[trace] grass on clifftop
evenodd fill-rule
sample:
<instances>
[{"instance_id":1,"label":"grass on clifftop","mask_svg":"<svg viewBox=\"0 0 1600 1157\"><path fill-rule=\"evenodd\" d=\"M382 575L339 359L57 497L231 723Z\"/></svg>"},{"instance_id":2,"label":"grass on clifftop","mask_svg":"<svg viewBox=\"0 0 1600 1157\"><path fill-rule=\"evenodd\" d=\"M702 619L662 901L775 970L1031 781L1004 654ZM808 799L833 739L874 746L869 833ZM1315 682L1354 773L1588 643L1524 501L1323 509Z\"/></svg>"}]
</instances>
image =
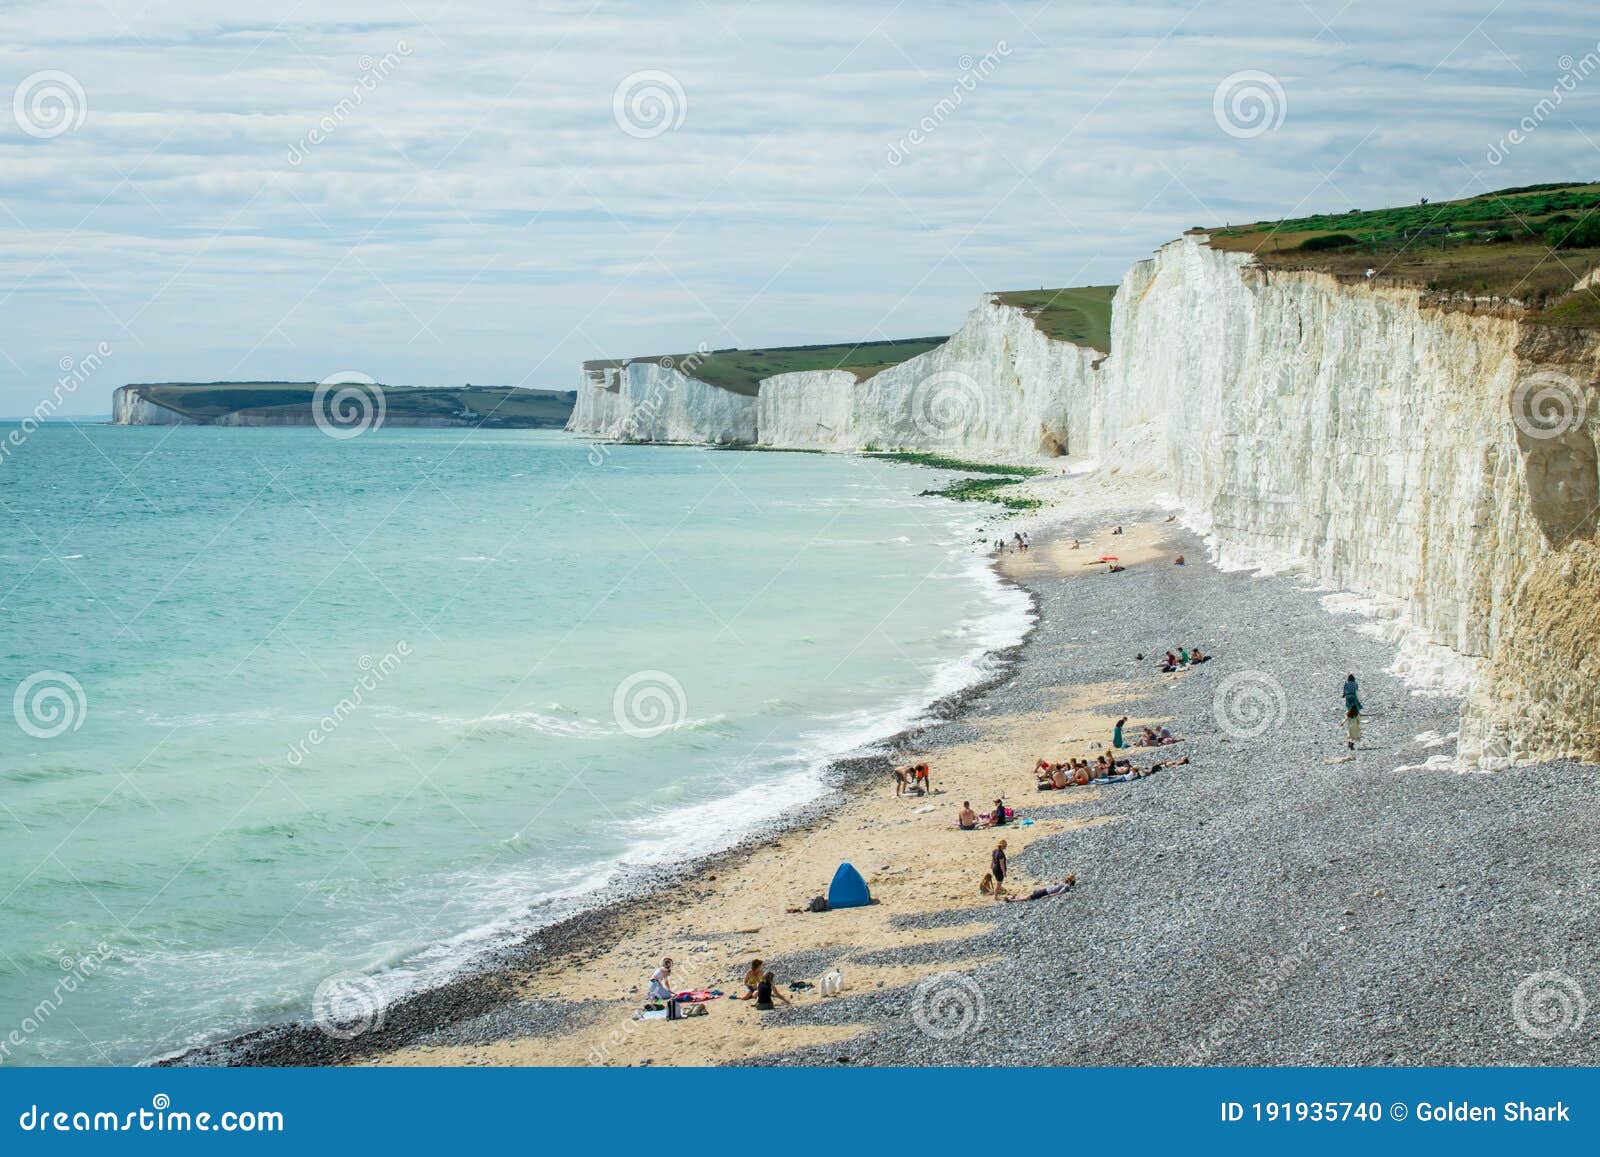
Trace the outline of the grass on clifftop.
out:
<instances>
[{"instance_id":1,"label":"grass on clifftop","mask_svg":"<svg viewBox=\"0 0 1600 1157\"><path fill-rule=\"evenodd\" d=\"M1510 297L1526 303L1537 321L1560 325L1594 326L1600 323L1600 297L1589 290L1573 299L1574 282L1600 264L1600 183L1524 186L1459 200L1253 223L1210 230L1210 245L1217 249L1250 252L1266 265L1360 276L1373 267L1382 278L1449 294Z\"/></svg>"},{"instance_id":2,"label":"grass on clifftop","mask_svg":"<svg viewBox=\"0 0 1600 1157\"><path fill-rule=\"evenodd\" d=\"M1111 303L1117 286L1089 286L1083 287L1000 292L993 295L999 303L1024 310L1040 331L1052 339L1092 348L1102 353L1110 353Z\"/></svg>"},{"instance_id":3,"label":"grass on clifftop","mask_svg":"<svg viewBox=\"0 0 1600 1157\"><path fill-rule=\"evenodd\" d=\"M455 419L466 425L486 425L525 428L563 426L573 409L574 397L571 393L498 386L430 387L382 387L385 416ZM138 392L149 400L203 424L238 411L261 415L287 411L303 411L307 422L317 384L284 382L258 383L223 382L196 384L165 383L138 386ZM474 417L462 418L469 411Z\"/></svg>"},{"instance_id":4,"label":"grass on clifftop","mask_svg":"<svg viewBox=\"0 0 1600 1157\"><path fill-rule=\"evenodd\" d=\"M693 378L743 396L756 396L761 379L784 373L840 369L854 374L858 382L944 344L946 336L843 344L815 345L743 350L736 349L718 350L703 354L667 355L635 358L628 361L671 365ZM584 368L608 364L627 364L590 362Z\"/></svg>"},{"instance_id":5,"label":"grass on clifftop","mask_svg":"<svg viewBox=\"0 0 1600 1157\"><path fill-rule=\"evenodd\" d=\"M938 469L980 474L987 477L958 479L941 488L920 492L924 496L936 496L958 501L987 501L1016 512L1038 509L1042 504L1039 500L1005 491L1026 479L1045 473L1042 468L1033 466L974 462L929 452L898 451L894 452L869 451L866 456Z\"/></svg>"}]
</instances>

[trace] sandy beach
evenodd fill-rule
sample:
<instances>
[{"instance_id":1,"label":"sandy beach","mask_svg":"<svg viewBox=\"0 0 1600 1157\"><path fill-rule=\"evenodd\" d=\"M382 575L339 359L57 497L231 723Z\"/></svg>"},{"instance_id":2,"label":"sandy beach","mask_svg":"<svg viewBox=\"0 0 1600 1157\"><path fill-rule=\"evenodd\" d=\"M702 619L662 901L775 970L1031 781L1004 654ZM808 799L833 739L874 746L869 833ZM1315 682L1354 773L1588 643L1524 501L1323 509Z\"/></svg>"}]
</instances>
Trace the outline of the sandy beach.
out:
<instances>
[{"instance_id":1,"label":"sandy beach","mask_svg":"<svg viewBox=\"0 0 1600 1157\"><path fill-rule=\"evenodd\" d=\"M1593 1036L1543 1040L1519 1030L1513 996L1524 978L1558 966L1590 983L1599 877L1587 847L1599 816L1592 770L1565 763L1471 776L1425 761L1452 751L1455 700L1415 694L1386 671L1394 651L1294 579L1218 572L1195 537L1163 514L1137 516L1037 531L1033 549L997 559L1000 571L1033 594L1040 621L1003 673L884 758L853 761L838 793L772 836L756 837L669 882L545 931L486 969L387 1009L363 1034L340 1040L310 1027L272 1030L187 1056L184 1063L462 1065L1453 1063L1594 1063L1600 1052ZM1193 762L1130 782L1036 793L1031 770L1038 757L1093 756L1124 714L1130 740L1145 724L1170 726L1180 745L1132 752L1137 765L1186 754ZM652 969L670 954L676 987L735 991L751 958L763 958L794 1006L758 1013L752 1002L712 999L707 1015L674 1022L633 1019ZM997 837L1007 839L1014 893L1076 874L1068 895L1028 904L998 904L977 891ZM872 906L818 914L792 911L823 891L841 860L860 868L875 897ZM1361 748L1345 751L1337 692L1347 669L1360 672L1370 718ZM963 799L982 812L1002 796L1024 823L966 833L953 825ZM891 764L930 762L932 796L895 796ZM1217 657L1203 666L1161 675L1154 659L1168 648L1199 645ZM789 988L833 969L845 979L839 998ZM1094 561L1113 553L1125 571Z\"/></svg>"}]
</instances>

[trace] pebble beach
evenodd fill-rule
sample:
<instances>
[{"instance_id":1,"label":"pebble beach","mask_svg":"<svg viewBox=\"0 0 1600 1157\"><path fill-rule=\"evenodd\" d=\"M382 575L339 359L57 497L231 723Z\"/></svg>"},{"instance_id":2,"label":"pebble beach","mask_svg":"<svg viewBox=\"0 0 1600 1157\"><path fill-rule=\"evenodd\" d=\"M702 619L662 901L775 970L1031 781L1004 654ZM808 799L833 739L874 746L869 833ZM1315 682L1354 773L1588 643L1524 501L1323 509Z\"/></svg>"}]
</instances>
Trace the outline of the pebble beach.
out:
<instances>
[{"instance_id":1,"label":"pebble beach","mask_svg":"<svg viewBox=\"0 0 1600 1157\"><path fill-rule=\"evenodd\" d=\"M451 983L377 1012L349 1036L290 1025L184 1055L176 1063L489 1065L1596 1064L1600 1039L1571 1018L1583 991L1600 991L1594 944L1600 876L1591 848L1600 817L1594 768L1558 762L1482 776L1451 768L1457 700L1419 693L1387 673L1396 652L1295 577L1222 572L1207 563L1204 543L1159 512L1131 510L1054 526L995 564L1034 599L1038 624L989 682L937 707L934 722L899 737L888 752L836 766L834 792L724 854L637 882L609 905L543 931ZM1130 753L1139 766L1186 755L1191 762L1129 782L1036 793L1033 760L1094 755L1123 715L1132 739L1143 725L1170 727L1180 744ZM751 957L763 958L795 1005L759 1014L750 1003L713 999L707 1016L677 1022L633 1020L650 969L670 954L682 987L735 989ZM1008 839L1013 893L1076 875L1076 886L1062 897L1009 905L979 895L977 885L997 837ZM876 900L869 908L797 914L844 859L861 869ZM1001 795L1027 825L962 833L952 823L964 798L981 811ZM1355 753L1346 752L1340 687L1347 671L1361 679L1365 736ZM933 765L933 795L896 797L889 767L920 758ZM1214 661L1172 675L1158 673L1155 658L1178 645L1204 647ZM840 970L845 991L831 1000L789 985ZM1114 548L1126 570L1089 563Z\"/></svg>"}]
</instances>

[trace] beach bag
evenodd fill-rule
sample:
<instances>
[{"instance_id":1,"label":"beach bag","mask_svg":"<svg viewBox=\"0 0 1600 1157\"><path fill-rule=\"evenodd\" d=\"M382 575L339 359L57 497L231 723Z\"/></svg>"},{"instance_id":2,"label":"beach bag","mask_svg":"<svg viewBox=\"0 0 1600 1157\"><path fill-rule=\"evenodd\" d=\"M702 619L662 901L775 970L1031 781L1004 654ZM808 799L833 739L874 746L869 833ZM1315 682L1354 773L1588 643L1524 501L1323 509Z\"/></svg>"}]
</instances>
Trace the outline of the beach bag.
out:
<instances>
[{"instance_id":1,"label":"beach bag","mask_svg":"<svg viewBox=\"0 0 1600 1157\"><path fill-rule=\"evenodd\" d=\"M708 1009L706 1004L702 1003L695 1003L689 1005L682 1010L681 1017L683 1018L708 1015Z\"/></svg>"},{"instance_id":2,"label":"beach bag","mask_svg":"<svg viewBox=\"0 0 1600 1157\"><path fill-rule=\"evenodd\" d=\"M684 1015L678 1000L673 999L666 1002L667 1018L670 1021L682 1019Z\"/></svg>"},{"instance_id":3,"label":"beach bag","mask_svg":"<svg viewBox=\"0 0 1600 1157\"><path fill-rule=\"evenodd\" d=\"M809 903L808 907L808 911L815 913L827 912L829 909L829 903L825 896L818 895L813 897Z\"/></svg>"}]
</instances>

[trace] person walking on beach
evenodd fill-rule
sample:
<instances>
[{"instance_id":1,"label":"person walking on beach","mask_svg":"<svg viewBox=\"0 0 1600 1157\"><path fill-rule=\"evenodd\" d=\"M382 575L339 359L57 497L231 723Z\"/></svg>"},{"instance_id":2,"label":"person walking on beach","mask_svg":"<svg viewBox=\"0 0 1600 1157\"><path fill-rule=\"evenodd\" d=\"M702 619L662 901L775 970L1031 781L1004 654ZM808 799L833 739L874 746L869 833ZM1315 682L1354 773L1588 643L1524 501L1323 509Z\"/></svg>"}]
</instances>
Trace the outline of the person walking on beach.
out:
<instances>
[{"instance_id":1,"label":"person walking on beach","mask_svg":"<svg viewBox=\"0 0 1600 1157\"><path fill-rule=\"evenodd\" d=\"M1361 738L1361 731L1360 720L1361 714L1358 707L1347 708L1345 722L1347 734L1347 750L1353 751Z\"/></svg>"},{"instance_id":2,"label":"person walking on beach","mask_svg":"<svg viewBox=\"0 0 1600 1157\"><path fill-rule=\"evenodd\" d=\"M1003 898L1005 892L1003 885L1008 865L1006 852L1007 840L1001 839L991 853L991 874L994 884L993 894L997 900Z\"/></svg>"},{"instance_id":3,"label":"person walking on beach","mask_svg":"<svg viewBox=\"0 0 1600 1157\"><path fill-rule=\"evenodd\" d=\"M1361 711L1362 707L1359 697L1359 690L1357 680L1353 673L1349 673L1343 685L1342 692L1347 710Z\"/></svg>"},{"instance_id":4,"label":"person walking on beach","mask_svg":"<svg viewBox=\"0 0 1600 1157\"><path fill-rule=\"evenodd\" d=\"M1118 720L1114 726L1112 740L1112 747L1115 749L1122 749L1128 746L1124 738L1123 729L1127 722L1127 717L1123 717Z\"/></svg>"}]
</instances>

